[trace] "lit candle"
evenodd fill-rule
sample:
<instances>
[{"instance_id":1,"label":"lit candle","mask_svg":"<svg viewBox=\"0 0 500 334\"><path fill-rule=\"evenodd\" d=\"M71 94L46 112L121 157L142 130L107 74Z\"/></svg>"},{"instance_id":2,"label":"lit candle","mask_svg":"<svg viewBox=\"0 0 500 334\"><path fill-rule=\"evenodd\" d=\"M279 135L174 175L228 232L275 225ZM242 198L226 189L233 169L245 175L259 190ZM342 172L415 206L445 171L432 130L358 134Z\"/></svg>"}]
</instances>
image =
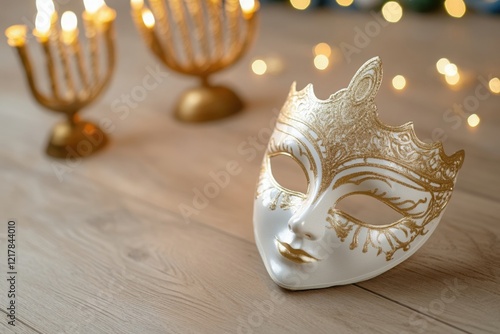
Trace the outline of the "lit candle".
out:
<instances>
[{"instance_id":1,"label":"lit candle","mask_svg":"<svg viewBox=\"0 0 500 334\"><path fill-rule=\"evenodd\" d=\"M99 76L99 49L98 36L101 30L97 28L98 24L98 14L106 5L104 0L83 0L85 9L83 16L84 21L86 30L86 34L89 41L91 60L91 64L93 76L94 80L98 80Z\"/></svg>"},{"instance_id":2,"label":"lit candle","mask_svg":"<svg viewBox=\"0 0 500 334\"><path fill-rule=\"evenodd\" d=\"M144 0L131 0L131 6L133 10L141 11L144 5Z\"/></svg>"},{"instance_id":3,"label":"lit candle","mask_svg":"<svg viewBox=\"0 0 500 334\"><path fill-rule=\"evenodd\" d=\"M154 28L156 23L155 18L152 12L149 9L145 8L142 11L142 21L147 30L145 33L152 49L159 57L163 58L163 50L160 42Z\"/></svg>"},{"instance_id":4,"label":"lit candle","mask_svg":"<svg viewBox=\"0 0 500 334\"><path fill-rule=\"evenodd\" d=\"M83 0L86 13L91 16L95 16L100 10L106 6L105 1L103 0Z\"/></svg>"},{"instance_id":5,"label":"lit candle","mask_svg":"<svg viewBox=\"0 0 500 334\"><path fill-rule=\"evenodd\" d=\"M8 39L8 44L13 47L19 48L25 46L26 40L27 31L27 27L23 25L16 25L9 27L5 32L5 34Z\"/></svg>"},{"instance_id":6,"label":"lit candle","mask_svg":"<svg viewBox=\"0 0 500 334\"><path fill-rule=\"evenodd\" d=\"M35 23L35 29L33 33L37 38L40 43L47 43L49 39L51 32L51 20L49 16L44 12L38 12L36 16Z\"/></svg>"},{"instance_id":7,"label":"lit candle","mask_svg":"<svg viewBox=\"0 0 500 334\"><path fill-rule=\"evenodd\" d=\"M245 19L249 19L253 17L258 8L258 3L254 0L239 0L243 15Z\"/></svg>"},{"instance_id":8,"label":"lit candle","mask_svg":"<svg viewBox=\"0 0 500 334\"><path fill-rule=\"evenodd\" d=\"M46 11L38 11L35 21L35 28L33 32L37 39L40 43L44 51L47 63L48 72L51 85L51 90L54 97L59 98L59 91L56 76L55 68L53 58L52 50L50 46L50 41L52 22L52 17L56 16L55 12L51 13L49 17Z\"/></svg>"},{"instance_id":9,"label":"lit candle","mask_svg":"<svg viewBox=\"0 0 500 334\"><path fill-rule=\"evenodd\" d=\"M84 66L83 57L82 59L80 43L78 38L79 34L78 25L78 19L76 15L70 11L66 11L61 17L61 27L62 31L61 36L61 40L66 46L70 46L71 54L75 58L79 75L82 81L83 87L88 87L88 78Z\"/></svg>"},{"instance_id":10,"label":"lit candle","mask_svg":"<svg viewBox=\"0 0 500 334\"><path fill-rule=\"evenodd\" d=\"M66 11L61 17L61 25L62 31L61 38L64 44L69 45L76 44L78 36L78 31L77 27L78 21L77 16L72 11Z\"/></svg>"},{"instance_id":11,"label":"lit candle","mask_svg":"<svg viewBox=\"0 0 500 334\"><path fill-rule=\"evenodd\" d=\"M131 0L132 16L134 22L137 26L139 29L142 25L142 12L144 5L144 0Z\"/></svg>"}]
</instances>

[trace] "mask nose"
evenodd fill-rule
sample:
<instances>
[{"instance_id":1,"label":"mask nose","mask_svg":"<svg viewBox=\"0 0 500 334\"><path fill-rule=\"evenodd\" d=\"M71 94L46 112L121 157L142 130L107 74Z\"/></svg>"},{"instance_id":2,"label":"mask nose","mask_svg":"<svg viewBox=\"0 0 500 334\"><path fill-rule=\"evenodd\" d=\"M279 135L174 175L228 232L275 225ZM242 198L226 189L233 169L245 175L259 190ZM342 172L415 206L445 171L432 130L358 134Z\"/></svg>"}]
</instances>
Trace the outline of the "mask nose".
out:
<instances>
[{"instance_id":1,"label":"mask nose","mask_svg":"<svg viewBox=\"0 0 500 334\"><path fill-rule=\"evenodd\" d=\"M311 240L316 240L321 239L324 235L326 226L319 220L315 218L307 211L302 214L294 216L289 220L288 224L289 230L299 237Z\"/></svg>"}]
</instances>

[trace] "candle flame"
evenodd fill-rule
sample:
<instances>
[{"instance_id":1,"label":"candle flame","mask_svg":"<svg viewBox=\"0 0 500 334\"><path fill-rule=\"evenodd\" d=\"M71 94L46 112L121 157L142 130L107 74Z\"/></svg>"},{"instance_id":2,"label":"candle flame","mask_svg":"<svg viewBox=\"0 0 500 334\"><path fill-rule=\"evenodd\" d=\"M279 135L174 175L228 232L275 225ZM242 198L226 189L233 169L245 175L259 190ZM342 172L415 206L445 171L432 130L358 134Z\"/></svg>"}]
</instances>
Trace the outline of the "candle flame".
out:
<instances>
[{"instance_id":1,"label":"candle flame","mask_svg":"<svg viewBox=\"0 0 500 334\"><path fill-rule=\"evenodd\" d=\"M78 21L77 17L75 13L70 11L65 11L67 12L64 12L61 18L61 27L63 31L70 32L76 30L78 22Z\"/></svg>"},{"instance_id":2,"label":"candle flame","mask_svg":"<svg viewBox=\"0 0 500 334\"><path fill-rule=\"evenodd\" d=\"M8 43L9 45L14 47L18 46L22 46L25 43L27 31L27 27L23 25L16 25L9 27L5 32L5 34L8 39Z\"/></svg>"},{"instance_id":3,"label":"candle flame","mask_svg":"<svg viewBox=\"0 0 500 334\"><path fill-rule=\"evenodd\" d=\"M142 9L144 5L144 0L131 0L131 7L134 9Z\"/></svg>"},{"instance_id":4,"label":"candle flame","mask_svg":"<svg viewBox=\"0 0 500 334\"><path fill-rule=\"evenodd\" d=\"M152 13L149 9L144 9L142 13L142 18L144 23L147 28L151 28L154 27L155 23L155 19L153 14Z\"/></svg>"},{"instance_id":5,"label":"candle flame","mask_svg":"<svg viewBox=\"0 0 500 334\"><path fill-rule=\"evenodd\" d=\"M48 16L50 17L55 11L55 7L53 1L51 0L36 0L36 4L37 12L40 13L44 13Z\"/></svg>"},{"instance_id":6,"label":"candle flame","mask_svg":"<svg viewBox=\"0 0 500 334\"><path fill-rule=\"evenodd\" d=\"M85 8L86 11L91 14L95 14L98 11L103 7L106 6L106 5L104 0L83 0Z\"/></svg>"},{"instance_id":7,"label":"candle flame","mask_svg":"<svg viewBox=\"0 0 500 334\"><path fill-rule=\"evenodd\" d=\"M241 8L244 13L252 13L255 11L256 7L256 0L239 0Z\"/></svg>"},{"instance_id":8,"label":"candle flame","mask_svg":"<svg viewBox=\"0 0 500 334\"><path fill-rule=\"evenodd\" d=\"M38 12L36 16L35 23L36 31L44 35L48 34L50 30L51 26L51 17L45 12Z\"/></svg>"}]
</instances>

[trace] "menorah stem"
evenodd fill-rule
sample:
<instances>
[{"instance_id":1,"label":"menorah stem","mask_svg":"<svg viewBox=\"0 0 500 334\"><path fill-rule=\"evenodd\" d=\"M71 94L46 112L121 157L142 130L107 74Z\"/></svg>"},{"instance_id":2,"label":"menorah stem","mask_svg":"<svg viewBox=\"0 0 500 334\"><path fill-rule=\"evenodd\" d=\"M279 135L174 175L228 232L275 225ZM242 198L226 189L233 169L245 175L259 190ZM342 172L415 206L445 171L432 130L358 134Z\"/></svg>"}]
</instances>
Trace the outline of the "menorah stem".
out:
<instances>
[{"instance_id":1,"label":"menorah stem","mask_svg":"<svg viewBox=\"0 0 500 334\"><path fill-rule=\"evenodd\" d=\"M234 53L238 50L240 38L239 39L240 31L240 25L239 20L241 12L240 13L240 8L239 4L237 0L230 1L226 1L225 5L227 6L228 19L229 35L230 33L229 42L230 47L229 48L228 57L231 58Z\"/></svg>"},{"instance_id":2,"label":"menorah stem","mask_svg":"<svg viewBox=\"0 0 500 334\"><path fill-rule=\"evenodd\" d=\"M94 22L90 20L85 20L86 35L87 35L89 43L92 74L92 82L98 82L99 78L99 49L98 32Z\"/></svg>"},{"instance_id":3,"label":"menorah stem","mask_svg":"<svg viewBox=\"0 0 500 334\"><path fill-rule=\"evenodd\" d=\"M55 42L57 46L58 53L61 60L63 70L63 74L65 82L66 82L67 88L71 96L75 94L75 88L72 76L71 75L70 65L67 53L65 46L59 38L58 39L57 37ZM57 33L57 36L59 36L59 33ZM56 32L58 32L57 29Z\"/></svg>"},{"instance_id":4,"label":"menorah stem","mask_svg":"<svg viewBox=\"0 0 500 334\"><path fill-rule=\"evenodd\" d=\"M222 27L221 22L222 21L221 14L222 10L221 3L217 1L209 1L207 5L210 18L212 33L214 45L214 59L220 59L223 53L224 48L223 45L224 39L224 35L222 31Z\"/></svg>"},{"instance_id":5,"label":"menorah stem","mask_svg":"<svg viewBox=\"0 0 500 334\"><path fill-rule=\"evenodd\" d=\"M199 42L201 55L203 60L202 64L206 66L206 60L211 58L209 46L208 34L205 30L206 25L204 13L202 11L203 5L202 1L207 1L205 0L191 0L187 2L187 6L191 16L194 18L194 23L195 39Z\"/></svg>"},{"instance_id":6,"label":"menorah stem","mask_svg":"<svg viewBox=\"0 0 500 334\"><path fill-rule=\"evenodd\" d=\"M76 111L71 111L73 112L66 113L66 117L69 125L70 123L71 127L75 127L76 125L80 120L77 109Z\"/></svg>"},{"instance_id":7,"label":"menorah stem","mask_svg":"<svg viewBox=\"0 0 500 334\"><path fill-rule=\"evenodd\" d=\"M166 43L167 47L171 50L172 53L174 47L172 39L172 35L169 26L166 6L164 0L150 0L151 8L153 13L155 17L158 21L158 31L160 36L164 36ZM142 24L142 17L139 16L137 20L136 19L136 24Z\"/></svg>"},{"instance_id":8,"label":"menorah stem","mask_svg":"<svg viewBox=\"0 0 500 334\"><path fill-rule=\"evenodd\" d=\"M28 83L30 89L36 100L43 105L48 105L48 99L40 93L36 85L35 76L27 50L24 44L21 46L16 47L21 60Z\"/></svg>"},{"instance_id":9,"label":"menorah stem","mask_svg":"<svg viewBox=\"0 0 500 334\"><path fill-rule=\"evenodd\" d=\"M49 41L49 39L41 41L41 43L42 47L45 54L46 62L47 67L49 76L50 83L52 94L55 99L59 99L60 97L59 92L59 88L56 74L54 62L53 55Z\"/></svg>"},{"instance_id":10,"label":"menorah stem","mask_svg":"<svg viewBox=\"0 0 500 334\"><path fill-rule=\"evenodd\" d=\"M87 73L84 66L84 62L81 51L81 46L78 40L77 39L73 45L72 44L72 49L73 55L76 61L78 73L82 83L84 89L87 90L89 86L89 81Z\"/></svg>"},{"instance_id":11,"label":"menorah stem","mask_svg":"<svg viewBox=\"0 0 500 334\"><path fill-rule=\"evenodd\" d=\"M201 81L201 85L204 87L211 87L211 85L209 81L209 77L207 76L202 76L200 77Z\"/></svg>"},{"instance_id":12,"label":"menorah stem","mask_svg":"<svg viewBox=\"0 0 500 334\"><path fill-rule=\"evenodd\" d=\"M174 19L177 27L179 27L182 38L182 42L186 58L190 64L194 64L194 54L191 37L189 33L188 20L184 9L181 0L171 0L171 4Z\"/></svg>"}]
</instances>

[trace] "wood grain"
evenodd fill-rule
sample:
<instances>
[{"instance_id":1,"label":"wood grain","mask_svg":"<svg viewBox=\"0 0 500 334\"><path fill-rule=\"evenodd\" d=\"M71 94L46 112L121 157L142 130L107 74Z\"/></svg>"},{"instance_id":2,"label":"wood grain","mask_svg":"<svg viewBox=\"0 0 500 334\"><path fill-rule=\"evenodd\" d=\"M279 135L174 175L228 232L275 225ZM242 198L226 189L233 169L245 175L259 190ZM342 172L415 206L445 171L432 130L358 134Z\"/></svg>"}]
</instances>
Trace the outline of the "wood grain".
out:
<instances>
[{"instance_id":1,"label":"wood grain","mask_svg":"<svg viewBox=\"0 0 500 334\"><path fill-rule=\"evenodd\" d=\"M91 182L71 182L62 183L57 192L39 193L27 213L22 204L11 204L9 210L18 216L18 246L22 251L20 258L22 293L18 300L18 312L28 324L43 333L108 333L141 332L154 333L218 332L237 333L241 332L284 333L303 328L317 332L361 332L385 333L387 327L399 332L405 331L414 311L371 292L353 285L318 291L290 292L279 288L269 279L253 244L197 223L187 224L161 210L135 203L126 197L119 197ZM32 175L31 170L19 166L9 176L24 179L27 186L11 186L5 189L22 197L34 196L34 189L47 189L52 184L41 177ZM430 332L461 332L444 323L438 322ZM61 210L52 206L55 201L67 209ZM372 311L375 304L380 308L375 316ZM372 321L380 317L384 318L384 322ZM433 319L419 314L430 323ZM93 207L101 207L99 212L94 212ZM2 211L8 209L2 204Z\"/></svg>"}]
</instances>

